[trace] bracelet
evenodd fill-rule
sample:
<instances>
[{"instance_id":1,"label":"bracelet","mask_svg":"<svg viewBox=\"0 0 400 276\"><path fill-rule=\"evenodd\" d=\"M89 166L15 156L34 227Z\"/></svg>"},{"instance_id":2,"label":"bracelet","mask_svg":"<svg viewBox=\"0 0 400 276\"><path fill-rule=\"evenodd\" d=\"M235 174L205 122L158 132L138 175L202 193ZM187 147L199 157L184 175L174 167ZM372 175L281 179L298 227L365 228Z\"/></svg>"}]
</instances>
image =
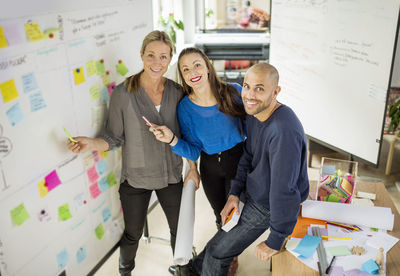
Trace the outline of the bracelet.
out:
<instances>
[{"instance_id":1,"label":"bracelet","mask_svg":"<svg viewBox=\"0 0 400 276\"><path fill-rule=\"evenodd\" d=\"M175 134L174 134L171 140L168 144L170 145L173 141L175 138Z\"/></svg>"}]
</instances>

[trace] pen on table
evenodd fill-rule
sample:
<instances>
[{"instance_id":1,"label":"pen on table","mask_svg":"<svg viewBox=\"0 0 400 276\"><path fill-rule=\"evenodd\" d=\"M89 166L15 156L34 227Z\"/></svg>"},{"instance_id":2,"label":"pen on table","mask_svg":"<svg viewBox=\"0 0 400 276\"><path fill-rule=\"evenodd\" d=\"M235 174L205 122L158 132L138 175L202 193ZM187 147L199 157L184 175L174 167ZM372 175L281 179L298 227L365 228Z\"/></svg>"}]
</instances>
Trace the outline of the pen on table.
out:
<instances>
[{"instance_id":1,"label":"pen on table","mask_svg":"<svg viewBox=\"0 0 400 276\"><path fill-rule=\"evenodd\" d=\"M343 224L335 222L328 222L327 220L327 224L328 224L340 227L351 230L357 231L361 230L359 228L348 225Z\"/></svg>"},{"instance_id":2,"label":"pen on table","mask_svg":"<svg viewBox=\"0 0 400 276\"><path fill-rule=\"evenodd\" d=\"M346 240L350 240L353 238L349 237L342 237L328 236L321 236L321 238L332 239L339 239Z\"/></svg>"},{"instance_id":3,"label":"pen on table","mask_svg":"<svg viewBox=\"0 0 400 276\"><path fill-rule=\"evenodd\" d=\"M328 267L327 268L325 273L328 274L329 274L330 271L333 263L336 256L332 256L334 257L332 258L330 263Z\"/></svg>"}]
</instances>

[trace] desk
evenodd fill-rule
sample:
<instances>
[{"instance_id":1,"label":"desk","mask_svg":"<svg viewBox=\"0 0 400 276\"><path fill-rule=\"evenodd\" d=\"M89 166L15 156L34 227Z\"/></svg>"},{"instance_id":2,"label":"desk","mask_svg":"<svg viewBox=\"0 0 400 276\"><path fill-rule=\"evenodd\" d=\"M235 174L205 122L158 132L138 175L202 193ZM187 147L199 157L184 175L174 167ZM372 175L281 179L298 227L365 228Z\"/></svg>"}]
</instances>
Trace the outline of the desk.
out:
<instances>
[{"instance_id":1,"label":"desk","mask_svg":"<svg viewBox=\"0 0 400 276\"><path fill-rule=\"evenodd\" d=\"M314 276L319 275L319 273L305 265L286 250L283 250L272 257L272 276L291 275L301 275ZM374 202L375 206L390 207L395 216L393 231L388 231L388 233L400 239L400 216L387 191L383 183L377 182L357 182L356 190L372 193L375 193L377 197ZM400 241L395 246L390 249L387 255L386 270L386 275L391 276L400 275ZM316 183L310 183L311 187L316 185ZM310 190L315 194L315 188Z\"/></svg>"}]
</instances>

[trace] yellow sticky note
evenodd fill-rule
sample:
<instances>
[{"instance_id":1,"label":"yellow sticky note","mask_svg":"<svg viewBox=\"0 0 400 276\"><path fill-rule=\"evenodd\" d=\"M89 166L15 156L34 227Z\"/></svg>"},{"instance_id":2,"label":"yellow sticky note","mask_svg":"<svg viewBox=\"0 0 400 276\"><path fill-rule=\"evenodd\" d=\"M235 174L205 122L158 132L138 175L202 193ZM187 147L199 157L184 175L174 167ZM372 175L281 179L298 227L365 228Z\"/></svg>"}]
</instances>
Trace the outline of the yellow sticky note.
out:
<instances>
[{"instance_id":1,"label":"yellow sticky note","mask_svg":"<svg viewBox=\"0 0 400 276\"><path fill-rule=\"evenodd\" d=\"M44 179L37 184L38 186L39 194L41 198L42 198L47 195L49 191L48 190L47 186L45 185L46 183Z\"/></svg>"},{"instance_id":2,"label":"yellow sticky note","mask_svg":"<svg viewBox=\"0 0 400 276\"><path fill-rule=\"evenodd\" d=\"M100 152L100 155L104 158L108 158L109 154L108 152Z\"/></svg>"},{"instance_id":3,"label":"yellow sticky note","mask_svg":"<svg viewBox=\"0 0 400 276\"><path fill-rule=\"evenodd\" d=\"M97 71L95 62L93 60L89 60L91 61L86 62L86 68L87 76L89 77L93 75L97 74Z\"/></svg>"},{"instance_id":4,"label":"yellow sticky note","mask_svg":"<svg viewBox=\"0 0 400 276\"><path fill-rule=\"evenodd\" d=\"M0 84L0 88L3 99L6 103L11 101L15 99L19 96L17 89L15 85L14 79L11 79L11 80L4 82Z\"/></svg>"},{"instance_id":5,"label":"yellow sticky note","mask_svg":"<svg viewBox=\"0 0 400 276\"><path fill-rule=\"evenodd\" d=\"M108 74L105 74L101 76L102 81L104 86L108 86L109 85L111 81L110 82L110 78Z\"/></svg>"},{"instance_id":6,"label":"yellow sticky note","mask_svg":"<svg viewBox=\"0 0 400 276\"><path fill-rule=\"evenodd\" d=\"M4 31L2 26L0 26L0 48L3 48L8 46L8 44L6 38L4 34Z\"/></svg>"},{"instance_id":7,"label":"yellow sticky note","mask_svg":"<svg viewBox=\"0 0 400 276\"><path fill-rule=\"evenodd\" d=\"M40 41L46 39L46 38L39 26L37 22L34 22L30 24L25 24L25 31L28 39L33 42Z\"/></svg>"},{"instance_id":8,"label":"yellow sticky note","mask_svg":"<svg viewBox=\"0 0 400 276\"><path fill-rule=\"evenodd\" d=\"M96 84L92 86L91 86L89 91L90 95L91 101L95 101L99 99L101 97L101 93L98 85Z\"/></svg>"},{"instance_id":9,"label":"yellow sticky note","mask_svg":"<svg viewBox=\"0 0 400 276\"><path fill-rule=\"evenodd\" d=\"M73 70L74 81L76 85L78 85L84 82L85 80L84 72L83 71L83 67L78 67Z\"/></svg>"}]
</instances>

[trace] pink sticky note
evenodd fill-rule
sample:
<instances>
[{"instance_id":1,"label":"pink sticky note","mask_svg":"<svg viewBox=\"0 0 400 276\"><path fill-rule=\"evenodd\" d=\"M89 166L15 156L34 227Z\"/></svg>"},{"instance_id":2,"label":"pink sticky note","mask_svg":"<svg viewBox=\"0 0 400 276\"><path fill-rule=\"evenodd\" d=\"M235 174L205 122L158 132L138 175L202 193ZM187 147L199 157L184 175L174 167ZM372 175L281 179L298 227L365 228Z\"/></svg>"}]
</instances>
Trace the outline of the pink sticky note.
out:
<instances>
[{"instance_id":1,"label":"pink sticky note","mask_svg":"<svg viewBox=\"0 0 400 276\"><path fill-rule=\"evenodd\" d=\"M24 30L23 25L19 24L12 24L10 25L4 25L3 27L5 36L6 36L8 44L11 45L15 45L20 44L26 42Z\"/></svg>"},{"instance_id":2,"label":"pink sticky note","mask_svg":"<svg viewBox=\"0 0 400 276\"><path fill-rule=\"evenodd\" d=\"M50 191L57 187L57 186L61 184L61 182L56 171L57 170L53 170L52 172L45 177L45 183L47 184L47 188L49 192Z\"/></svg>"},{"instance_id":3,"label":"pink sticky note","mask_svg":"<svg viewBox=\"0 0 400 276\"><path fill-rule=\"evenodd\" d=\"M116 85L116 82L112 82L112 83L108 85L108 91L110 98L112 94Z\"/></svg>"},{"instance_id":4,"label":"pink sticky note","mask_svg":"<svg viewBox=\"0 0 400 276\"><path fill-rule=\"evenodd\" d=\"M97 163L101 160L101 157L98 151L93 151L92 153L94 162Z\"/></svg>"},{"instance_id":5,"label":"pink sticky note","mask_svg":"<svg viewBox=\"0 0 400 276\"><path fill-rule=\"evenodd\" d=\"M96 182L99 176L98 175L96 168L96 166L92 166L89 170L88 168L87 174L90 181L92 183Z\"/></svg>"},{"instance_id":6,"label":"pink sticky note","mask_svg":"<svg viewBox=\"0 0 400 276\"><path fill-rule=\"evenodd\" d=\"M101 192L98 186L98 183L97 182L93 184L88 188L90 189L90 193L93 199L97 198L101 193Z\"/></svg>"}]
</instances>

